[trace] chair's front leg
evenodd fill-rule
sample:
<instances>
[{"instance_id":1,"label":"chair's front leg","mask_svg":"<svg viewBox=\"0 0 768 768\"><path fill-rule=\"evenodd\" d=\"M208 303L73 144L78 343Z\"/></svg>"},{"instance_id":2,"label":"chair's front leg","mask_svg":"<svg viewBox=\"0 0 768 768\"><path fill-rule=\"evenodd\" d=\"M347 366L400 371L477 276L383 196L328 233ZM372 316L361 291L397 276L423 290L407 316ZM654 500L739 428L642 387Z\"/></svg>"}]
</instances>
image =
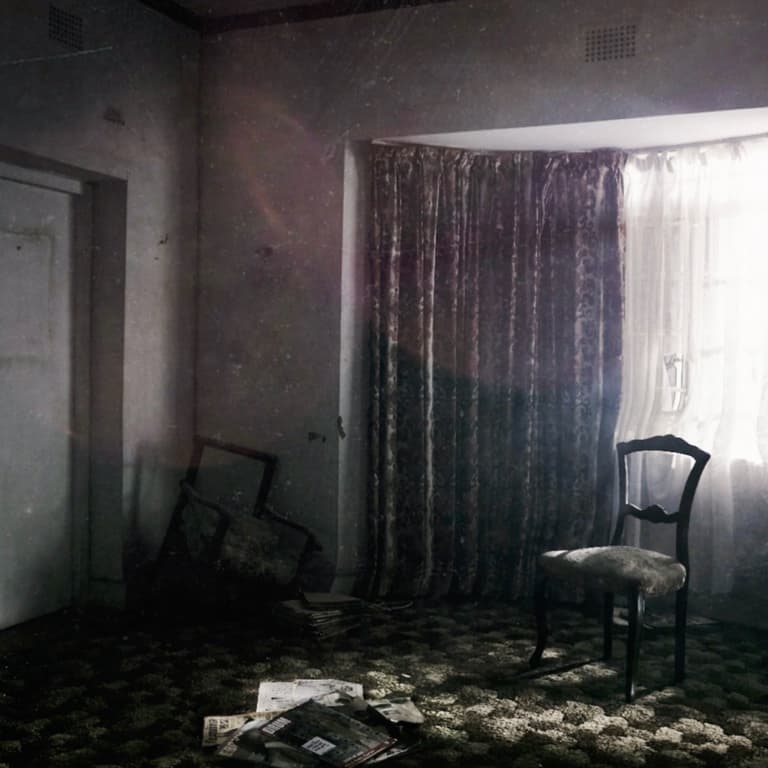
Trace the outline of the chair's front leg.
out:
<instances>
[{"instance_id":1,"label":"chair's front leg","mask_svg":"<svg viewBox=\"0 0 768 768\"><path fill-rule=\"evenodd\" d=\"M603 596L603 659L607 661L612 658L612 644L614 601L614 595L610 592L606 592Z\"/></svg>"},{"instance_id":2,"label":"chair's front leg","mask_svg":"<svg viewBox=\"0 0 768 768\"><path fill-rule=\"evenodd\" d=\"M688 591L688 584L687 579L685 585L677 592L676 597L675 636L675 661L674 684L680 684L685 678L686 634Z\"/></svg>"},{"instance_id":3,"label":"chair's front leg","mask_svg":"<svg viewBox=\"0 0 768 768\"><path fill-rule=\"evenodd\" d=\"M642 628L644 620L645 600L643 593L636 587L628 592L629 619L627 641L626 674L625 683L625 698L629 704L635 699L637 670L639 665L639 651Z\"/></svg>"},{"instance_id":4,"label":"chair's front leg","mask_svg":"<svg viewBox=\"0 0 768 768\"><path fill-rule=\"evenodd\" d=\"M532 669L539 666L546 643L548 635L547 616L547 579L545 574L539 569L536 579L534 598L534 605L537 628L537 642L536 647L530 659L529 664Z\"/></svg>"}]
</instances>

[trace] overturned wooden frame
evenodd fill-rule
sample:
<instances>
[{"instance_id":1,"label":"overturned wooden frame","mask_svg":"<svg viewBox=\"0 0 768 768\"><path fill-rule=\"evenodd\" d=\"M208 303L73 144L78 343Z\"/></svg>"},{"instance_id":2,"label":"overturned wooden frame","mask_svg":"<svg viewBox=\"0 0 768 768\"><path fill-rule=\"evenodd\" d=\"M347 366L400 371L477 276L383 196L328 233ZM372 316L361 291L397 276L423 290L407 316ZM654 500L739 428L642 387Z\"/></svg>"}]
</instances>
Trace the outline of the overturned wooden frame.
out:
<instances>
[{"instance_id":1,"label":"overturned wooden frame","mask_svg":"<svg viewBox=\"0 0 768 768\"><path fill-rule=\"evenodd\" d=\"M199 492L197 487L206 449L212 449L241 458L252 460L260 465L261 476L255 496L248 504L248 513L254 517L298 531L306 537L306 543L300 556L296 578L311 553L322 549L314 533L301 524L273 513L267 503L278 466L278 458L274 454L202 436L195 435L191 458L184 476L180 483L180 492L165 535L155 566L155 572L166 561L176 554L179 543L184 511L188 504L193 503L218 513L219 519L216 531L200 559L213 564L219 556L219 551L227 531L233 510L226 505Z\"/></svg>"},{"instance_id":2,"label":"overturned wooden frame","mask_svg":"<svg viewBox=\"0 0 768 768\"><path fill-rule=\"evenodd\" d=\"M215 439L196 435L194 439L192 456L183 482L194 489L204 452L207 447L248 458L263 464L262 477L256 499L253 506L252 513L259 518L264 514L265 505L278 467L278 457L273 454L225 442Z\"/></svg>"}]
</instances>

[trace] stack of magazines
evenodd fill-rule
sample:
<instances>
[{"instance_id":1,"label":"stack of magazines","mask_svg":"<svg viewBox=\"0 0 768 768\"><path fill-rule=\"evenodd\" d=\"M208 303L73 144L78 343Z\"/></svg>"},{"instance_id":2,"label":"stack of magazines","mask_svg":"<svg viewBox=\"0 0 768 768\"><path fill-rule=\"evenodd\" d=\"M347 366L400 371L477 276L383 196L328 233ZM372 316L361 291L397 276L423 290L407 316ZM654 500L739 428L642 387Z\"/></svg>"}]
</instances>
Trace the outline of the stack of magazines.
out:
<instances>
[{"instance_id":1,"label":"stack of magazines","mask_svg":"<svg viewBox=\"0 0 768 768\"><path fill-rule=\"evenodd\" d=\"M240 715L206 718L204 723L203 746L216 746L218 755L249 763L294 768L325 765L346 768L382 762L410 751L419 743L412 728L423 722L423 717L410 699L367 701L362 698L362 687L358 684L335 680L295 680L291 682L261 682L256 711Z\"/></svg>"},{"instance_id":2,"label":"stack of magazines","mask_svg":"<svg viewBox=\"0 0 768 768\"><path fill-rule=\"evenodd\" d=\"M282 601L276 605L275 616L285 629L292 633L297 632L304 636L309 635L319 640L352 631L360 627L367 613L367 604L362 600L350 596L328 593L302 593L299 599Z\"/></svg>"}]
</instances>

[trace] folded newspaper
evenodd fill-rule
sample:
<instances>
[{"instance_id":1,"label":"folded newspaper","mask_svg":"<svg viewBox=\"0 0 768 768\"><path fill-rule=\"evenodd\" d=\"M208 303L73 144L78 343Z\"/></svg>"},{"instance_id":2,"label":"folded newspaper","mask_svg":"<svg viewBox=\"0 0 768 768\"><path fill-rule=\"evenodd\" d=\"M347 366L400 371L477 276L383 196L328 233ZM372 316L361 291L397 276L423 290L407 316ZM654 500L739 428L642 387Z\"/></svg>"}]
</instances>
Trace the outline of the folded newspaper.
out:
<instances>
[{"instance_id":1,"label":"folded newspaper","mask_svg":"<svg viewBox=\"0 0 768 768\"><path fill-rule=\"evenodd\" d=\"M350 697L363 697L363 688L361 684L333 679L297 679L289 682L264 681L259 684L257 707L258 712L281 712L311 699L320 700L327 704L332 704L336 694L344 694Z\"/></svg>"},{"instance_id":2,"label":"folded newspaper","mask_svg":"<svg viewBox=\"0 0 768 768\"><path fill-rule=\"evenodd\" d=\"M366 703L371 707L386 720L392 723L398 724L402 723L421 724L424 722L424 716L409 697L399 696L391 696L386 699L370 700Z\"/></svg>"},{"instance_id":3,"label":"folded newspaper","mask_svg":"<svg viewBox=\"0 0 768 768\"><path fill-rule=\"evenodd\" d=\"M246 723L254 723L265 724L271 717L259 717L257 712L249 713L221 716L208 716L204 718L202 743L202 747L219 746L229 741Z\"/></svg>"}]
</instances>

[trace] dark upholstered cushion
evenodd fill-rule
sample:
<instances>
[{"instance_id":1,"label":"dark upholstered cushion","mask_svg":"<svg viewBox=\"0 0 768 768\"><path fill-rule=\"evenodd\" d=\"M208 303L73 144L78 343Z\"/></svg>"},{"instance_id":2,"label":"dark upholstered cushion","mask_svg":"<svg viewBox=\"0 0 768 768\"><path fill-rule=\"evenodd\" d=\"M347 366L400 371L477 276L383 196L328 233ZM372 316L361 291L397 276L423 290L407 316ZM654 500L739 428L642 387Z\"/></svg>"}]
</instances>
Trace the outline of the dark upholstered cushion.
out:
<instances>
[{"instance_id":1,"label":"dark upholstered cushion","mask_svg":"<svg viewBox=\"0 0 768 768\"><path fill-rule=\"evenodd\" d=\"M623 591L636 586L647 596L662 595L680 589L685 582L686 570L682 564L673 558L654 551L625 546L607 546L545 552L540 558L540 565L546 571L563 579L580 579L606 591Z\"/></svg>"}]
</instances>

